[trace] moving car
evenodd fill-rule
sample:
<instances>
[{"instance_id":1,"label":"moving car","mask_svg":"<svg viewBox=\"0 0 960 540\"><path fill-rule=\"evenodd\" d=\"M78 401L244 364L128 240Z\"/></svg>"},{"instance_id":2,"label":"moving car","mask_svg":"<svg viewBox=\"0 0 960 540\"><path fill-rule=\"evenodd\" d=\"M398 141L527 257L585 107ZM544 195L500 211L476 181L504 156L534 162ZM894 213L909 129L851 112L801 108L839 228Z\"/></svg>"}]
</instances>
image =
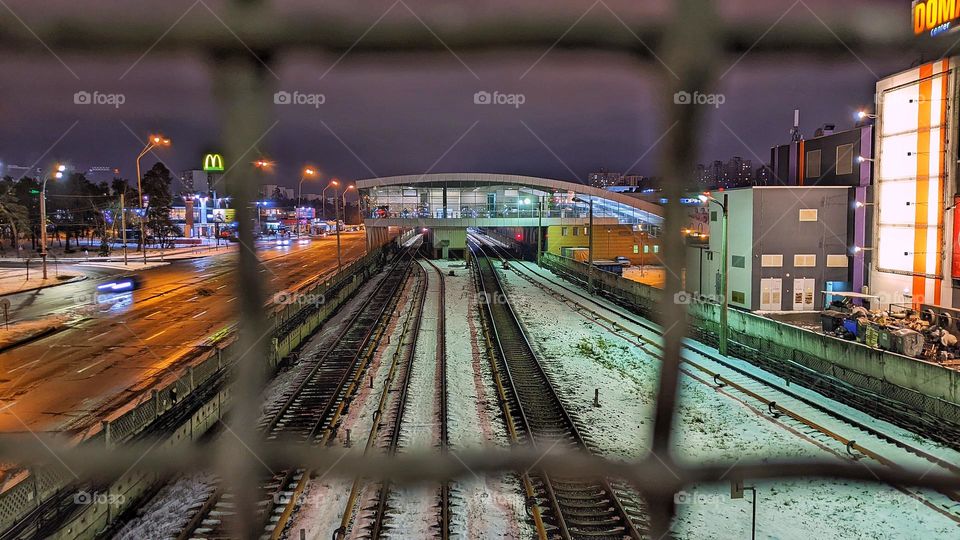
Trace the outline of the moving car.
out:
<instances>
[{"instance_id":1,"label":"moving car","mask_svg":"<svg viewBox=\"0 0 960 540\"><path fill-rule=\"evenodd\" d=\"M631 266L631 262L627 257L623 256L618 256L616 257L615 257L614 261L622 266L626 267Z\"/></svg>"}]
</instances>

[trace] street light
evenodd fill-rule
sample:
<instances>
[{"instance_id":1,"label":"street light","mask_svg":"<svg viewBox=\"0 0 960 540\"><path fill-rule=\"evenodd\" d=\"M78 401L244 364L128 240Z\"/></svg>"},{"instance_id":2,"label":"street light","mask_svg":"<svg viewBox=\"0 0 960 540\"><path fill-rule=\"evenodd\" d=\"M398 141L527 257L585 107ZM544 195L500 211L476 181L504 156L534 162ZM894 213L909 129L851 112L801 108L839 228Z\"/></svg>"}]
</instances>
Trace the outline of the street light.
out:
<instances>
[{"instance_id":1,"label":"street light","mask_svg":"<svg viewBox=\"0 0 960 540\"><path fill-rule=\"evenodd\" d=\"M594 266L593 262L594 258L593 239L594 228L593 225L593 199L591 195L591 199L586 200L579 197L574 197L572 201L583 203L587 203L589 206L588 223L588 266L588 289L593 293L593 270Z\"/></svg>"},{"instance_id":2,"label":"street light","mask_svg":"<svg viewBox=\"0 0 960 540\"><path fill-rule=\"evenodd\" d=\"M300 236L300 209L302 189L302 184L306 178L318 175L318 172L313 168L308 166L303 169L300 181L298 185L298 192L297 205L295 209L295 214L297 221L297 228L296 230L297 236Z\"/></svg>"},{"instance_id":3,"label":"street light","mask_svg":"<svg viewBox=\"0 0 960 540\"><path fill-rule=\"evenodd\" d=\"M45 198L47 181L50 175L49 172L43 175L43 179L40 198L40 210L41 238L42 248L41 252L42 264L42 279L47 280L47 231ZM55 171L54 176L57 179L62 179L66 167L62 164L58 164L54 166Z\"/></svg>"},{"instance_id":4,"label":"street light","mask_svg":"<svg viewBox=\"0 0 960 540\"><path fill-rule=\"evenodd\" d=\"M863 157L865 156L858 156L857 159L858 163L863 164L861 163L867 162L871 162L871 163L875 161L874 159Z\"/></svg>"},{"instance_id":5,"label":"street light","mask_svg":"<svg viewBox=\"0 0 960 540\"><path fill-rule=\"evenodd\" d=\"M333 178L328 185L322 190L322 213L324 221L326 221L326 214L325 210L326 202L326 198L325 194L327 190L332 186L339 186L339 181Z\"/></svg>"},{"instance_id":6,"label":"street light","mask_svg":"<svg viewBox=\"0 0 960 540\"><path fill-rule=\"evenodd\" d=\"M720 323L719 350L720 354L726 356L727 352L728 338L728 321L727 317L728 307L728 291L727 267L728 237L728 194L724 193L722 202L713 197L708 192L697 197L704 203L712 202L717 204L722 208L721 241L721 278L722 300L720 318Z\"/></svg>"},{"instance_id":7,"label":"street light","mask_svg":"<svg viewBox=\"0 0 960 540\"><path fill-rule=\"evenodd\" d=\"M351 184L344 189L341 197L335 199L335 223L337 247L338 273L342 271L341 246L339 222L339 212L337 211L338 205L338 200L342 199L344 210L344 222L345 220L345 208L346 204L345 200L346 192L356 187Z\"/></svg>"},{"instance_id":8,"label":"street light","mask_svg":"<svg viewBox=\"0 0 960 540\"><path fill-rule=\"evenodd\" d=\"M153 134L148 137L147 143L136 159L136 171L138 188L139 208L141 213L140 226L140 241L143 252L143 259L146 264L146 254L145 245L146 241L145 232L145 203L142 190L142 184L140 164L140 159L154 148L160 146L170 147L171 140L159 134Z\"/></svg>"}]
</instances>

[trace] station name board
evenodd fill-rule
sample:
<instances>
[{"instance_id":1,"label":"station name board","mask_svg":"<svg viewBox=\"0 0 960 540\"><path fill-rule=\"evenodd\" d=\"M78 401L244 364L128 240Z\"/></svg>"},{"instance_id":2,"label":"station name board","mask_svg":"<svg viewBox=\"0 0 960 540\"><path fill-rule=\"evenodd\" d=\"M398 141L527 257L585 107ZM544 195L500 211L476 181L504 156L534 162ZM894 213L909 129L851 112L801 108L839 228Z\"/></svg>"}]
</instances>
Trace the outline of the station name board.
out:
<instances>
[{"instance_id":1,"label":"station name board","mask_svg":"<svg viewBox=\"0 0 960 540\"><path fill-rule=\"evenodd\" d=\"M912 7L913 30L916 35L926 34L935 35L956 29L955 25L960 17L960 0L914 0Z\"/></svg>"}]
</instances>

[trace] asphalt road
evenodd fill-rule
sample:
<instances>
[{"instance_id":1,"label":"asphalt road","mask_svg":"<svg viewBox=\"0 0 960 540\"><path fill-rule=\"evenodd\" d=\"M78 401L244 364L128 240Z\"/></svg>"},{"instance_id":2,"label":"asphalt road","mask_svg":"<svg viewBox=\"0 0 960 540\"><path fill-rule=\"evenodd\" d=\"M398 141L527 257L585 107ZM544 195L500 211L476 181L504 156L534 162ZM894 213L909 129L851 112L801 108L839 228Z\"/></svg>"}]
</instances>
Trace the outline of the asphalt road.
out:
<instances>
[{"instance_id":1,"label":"asphalt road","mask_svg":"<svg viewBox=\"0 0 960 540\"><path fill-rule=\"evenodd\" d=\"M52 316L62 318L67 326L54 334L0 353L0 432L56 432L86 427L90 421L147 389L157 379L190 363L184 356L206 337L238 320L233 268L237 254L230 253L185 260L138 272L144 281L136 292L117 295L98 295L96 287L125 273L121 270L80 267L91 276L88 280L5 297L11 301L11 322ZM331 237L300 244L294 240L289 246L266 245L258 248L265 288L271 294L284 290L294 290L318 276L336 268L336 239ZM342 234L344 264L366 252L364 232Z\"/></svg>"}]
</instances>

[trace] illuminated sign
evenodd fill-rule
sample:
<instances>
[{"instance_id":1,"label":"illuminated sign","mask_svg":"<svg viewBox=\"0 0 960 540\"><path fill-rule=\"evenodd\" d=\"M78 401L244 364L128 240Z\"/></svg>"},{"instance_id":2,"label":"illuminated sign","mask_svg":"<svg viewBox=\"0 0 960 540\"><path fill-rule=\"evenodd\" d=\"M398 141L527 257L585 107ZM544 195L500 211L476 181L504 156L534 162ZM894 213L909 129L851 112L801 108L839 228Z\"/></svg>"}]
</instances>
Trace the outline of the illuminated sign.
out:
<instances>
[{"instance_id":1,"label":"illuminated sign","mask_svg":"<svg viewBox=\"0 0 960 540\"><path fill-rule=\"evenodd\" d=\"M960 17L960 0L914 0L912 7L913 30L916 35L927 33L935 35L955 29L953 25Z\"/></svg>"},{"instance_id":2,"label":"illuminated sign","mask_svg":"<svg viewBox=\"0 0 960 540\"><path fill-rule=\"evenodd\" d=\"M203 167L204 172L224 172L224 164L222 154L207 154L204 156Z\"/></svg>"}]
</instances>

